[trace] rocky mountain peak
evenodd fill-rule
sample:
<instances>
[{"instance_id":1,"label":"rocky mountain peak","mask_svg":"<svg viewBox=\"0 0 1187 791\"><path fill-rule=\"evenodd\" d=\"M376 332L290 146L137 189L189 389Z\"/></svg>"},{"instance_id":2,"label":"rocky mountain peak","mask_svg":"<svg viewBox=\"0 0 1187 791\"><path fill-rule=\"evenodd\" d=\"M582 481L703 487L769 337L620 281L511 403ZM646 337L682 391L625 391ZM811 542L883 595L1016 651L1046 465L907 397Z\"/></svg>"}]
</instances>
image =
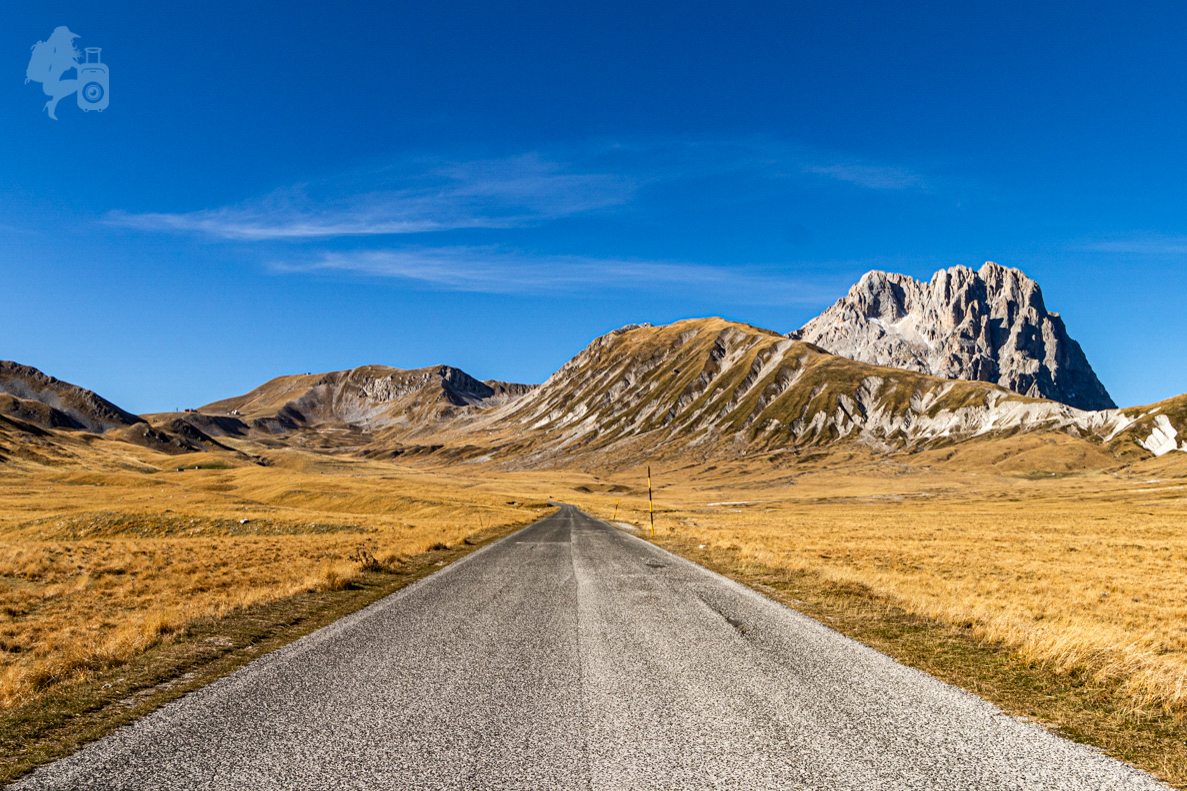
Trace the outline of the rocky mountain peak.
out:
<instances>
[{"instance_id":1,"label":"rocky mountain peak","mask_svg":"<svg viewBox=\"0 0 1187 791\"><path fill-rule=\"evenodd\" d=\"M10 361L0 361L0 396L9 396L0 402L0 412L46 427L79 429L97 434L143 422L141 418L124 410L91 391L47 375L35 368Z\"/></svg>"},{"instance_id":2,"label":"rocky mountain peak","mask_svg":"<svg viewBox=\"0 0 1187 791\"><path fill-rule=\"evenodd\" d=\"M902 274L873 271L866 273L840 301L788 337L810 342L832 353L863 362L921 372L945 378L993 382L1023 395L1054 400L1082 409L1097 410L1116 406L1097 378L1078 344L1069 337L1060 315L1047 310L1039 284L1019 270L987 261L979 270L959 265L936 272L927 284Z\"/></svg>"},{"instance_id":3,"label":"rocky mountain peak","mask_svg":"<svg viewBox=\"0 0 1187 791\"><path fill-rule=\"evenodd\" d=\"M458 368L442 365L408 370L379 365L370 365L328 373L283 376L272 380L244 395L212 403L200 408L200 413L240 416L254 428L276 433L301 428L324 426L349 426L369 431L395 426L425 425L470 407L489 406L512 400L532 390L533 386L491 380L481 382Z\"/></svg>"}]
</instances>

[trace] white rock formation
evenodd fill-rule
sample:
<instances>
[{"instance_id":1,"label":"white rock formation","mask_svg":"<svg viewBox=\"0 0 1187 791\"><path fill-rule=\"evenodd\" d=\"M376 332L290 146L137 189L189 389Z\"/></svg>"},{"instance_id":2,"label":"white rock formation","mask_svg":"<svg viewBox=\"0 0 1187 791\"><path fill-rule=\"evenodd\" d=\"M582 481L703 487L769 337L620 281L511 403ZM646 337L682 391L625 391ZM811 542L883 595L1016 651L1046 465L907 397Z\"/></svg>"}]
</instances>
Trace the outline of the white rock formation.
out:
<instances>
[{"instance_id":1,"label":"white rock formation","mask_svg":"<svg viewBox=\"0 0 1187 791\"><path fill-rule=\"evenodd\" d=\"M1178 432L1166 415L1161 414L1154 417L1154 426L1150 436L1144 440L1138 439L1138 443L1158 457L1175 450L1182 450L1187 451L1187 442L1180 448L1177 441Z\"/></svg>"},{"instance_id":2,"label":"white rock formation","mask_svg":"<svg viewBox=\"0 0 1187 791\"><path fill-rule=\"evenodd\" d=\"M1078 344L1068 336L1059 314L1047 312L1039 285L1020 271L988 261L978 272L961 265L937 272L927 284L904 275L874 271L865 274L844 298L788 337L810 342L832 353L863 362L917 371L945 378L993 382L1023 395L1058 401L1083 410L1115 409L1115 404L1097 378Z\"/></svg>"}]
</instances>

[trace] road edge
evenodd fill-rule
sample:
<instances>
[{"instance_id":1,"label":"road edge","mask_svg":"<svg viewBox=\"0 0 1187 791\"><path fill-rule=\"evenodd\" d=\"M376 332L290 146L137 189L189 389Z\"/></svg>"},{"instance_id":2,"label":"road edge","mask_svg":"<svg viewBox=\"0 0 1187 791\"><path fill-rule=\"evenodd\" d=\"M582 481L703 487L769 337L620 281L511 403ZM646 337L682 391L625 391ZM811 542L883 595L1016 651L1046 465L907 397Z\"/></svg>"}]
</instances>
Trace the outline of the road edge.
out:
<instances>
[{"instance_id":1,"label":"road edge","mask_svg":"<svg viewBox=\"0 0 1187 791\"><path fill-rule=\"evenodd\" d=\"M965 693L975 695L1014 719L1039 724L1055 736L1094 748L1175 788L1187 789L1187 724L1172 716L1133 712L1113 689L1087 684L1085 679L1061 675L1022 661L1005 646L984 641L955 626L909 613L861 586L831 582L811 573L769 568L745 562L727 552L710 550L678 535L653 537L623 529L591 515L593 519L672 558L778 604L825 627Z\"/></svg>"},{"instance_id":2,"label":"road edge","mask_svg":"<svg viewBox=\"0 0 1187 791\"><path fill-rule=\"evenodd\" d=\"M354 620L388 600L406 595L430 578L451 571L541 520L537 519L493 529L447 549L432 550L407 558L395 572L364 572L355 587L346 590L304 593L252 606L220 619L204 618L187 625L183 638L153 648L121 665L99 673L85 681L61 686L37 701L0 714L0 787L6 788L38 767L69 756L86 745L137 721L168 704L238 672L259 661L274 661L279 653L342 622Z\"/></svg>"}]
</instances>

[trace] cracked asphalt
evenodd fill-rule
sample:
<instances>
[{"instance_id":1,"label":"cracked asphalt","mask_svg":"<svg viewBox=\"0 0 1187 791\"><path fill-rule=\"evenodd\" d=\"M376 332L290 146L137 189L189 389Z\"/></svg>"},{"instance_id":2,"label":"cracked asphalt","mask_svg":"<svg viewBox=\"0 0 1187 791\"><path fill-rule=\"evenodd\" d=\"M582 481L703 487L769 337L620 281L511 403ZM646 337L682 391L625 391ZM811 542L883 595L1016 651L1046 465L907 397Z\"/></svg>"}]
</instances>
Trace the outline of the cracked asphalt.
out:
<instances>
[{"instance_id":1,"label":"cracked asphalt","mask_svg":"<svg viewBox=\"0 0 1187 791\"><path fill-rule=\"evenodd\" d=\"M1147 774L1007 715L977 698L899 663L765 597L564 505L556 513L367 608L285 647L18 782L20 789L334 789L978 789L1165 789Z\"/></svg>"}]
</instances>

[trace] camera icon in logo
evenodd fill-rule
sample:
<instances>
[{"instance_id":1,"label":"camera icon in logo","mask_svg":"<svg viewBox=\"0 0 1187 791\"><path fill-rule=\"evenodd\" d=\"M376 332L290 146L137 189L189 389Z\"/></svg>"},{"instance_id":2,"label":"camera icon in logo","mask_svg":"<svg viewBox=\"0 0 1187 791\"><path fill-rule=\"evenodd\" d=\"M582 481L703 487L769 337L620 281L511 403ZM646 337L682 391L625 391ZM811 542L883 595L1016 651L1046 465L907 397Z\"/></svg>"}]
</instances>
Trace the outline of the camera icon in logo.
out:
<instances>
[{"instance_id":1,"label":"camera icon in logo","mask_svg":"<svg viewBox=\"0 0 1187 791\"><path fill-rule=\"evenodd\" d=\"M85 113L93 110L101 112L109 106L109 73L107 65L100 62L101 47L86 47L86 63L77 65L78 81L77 104Z\"/></svg>"}]
</instances>

